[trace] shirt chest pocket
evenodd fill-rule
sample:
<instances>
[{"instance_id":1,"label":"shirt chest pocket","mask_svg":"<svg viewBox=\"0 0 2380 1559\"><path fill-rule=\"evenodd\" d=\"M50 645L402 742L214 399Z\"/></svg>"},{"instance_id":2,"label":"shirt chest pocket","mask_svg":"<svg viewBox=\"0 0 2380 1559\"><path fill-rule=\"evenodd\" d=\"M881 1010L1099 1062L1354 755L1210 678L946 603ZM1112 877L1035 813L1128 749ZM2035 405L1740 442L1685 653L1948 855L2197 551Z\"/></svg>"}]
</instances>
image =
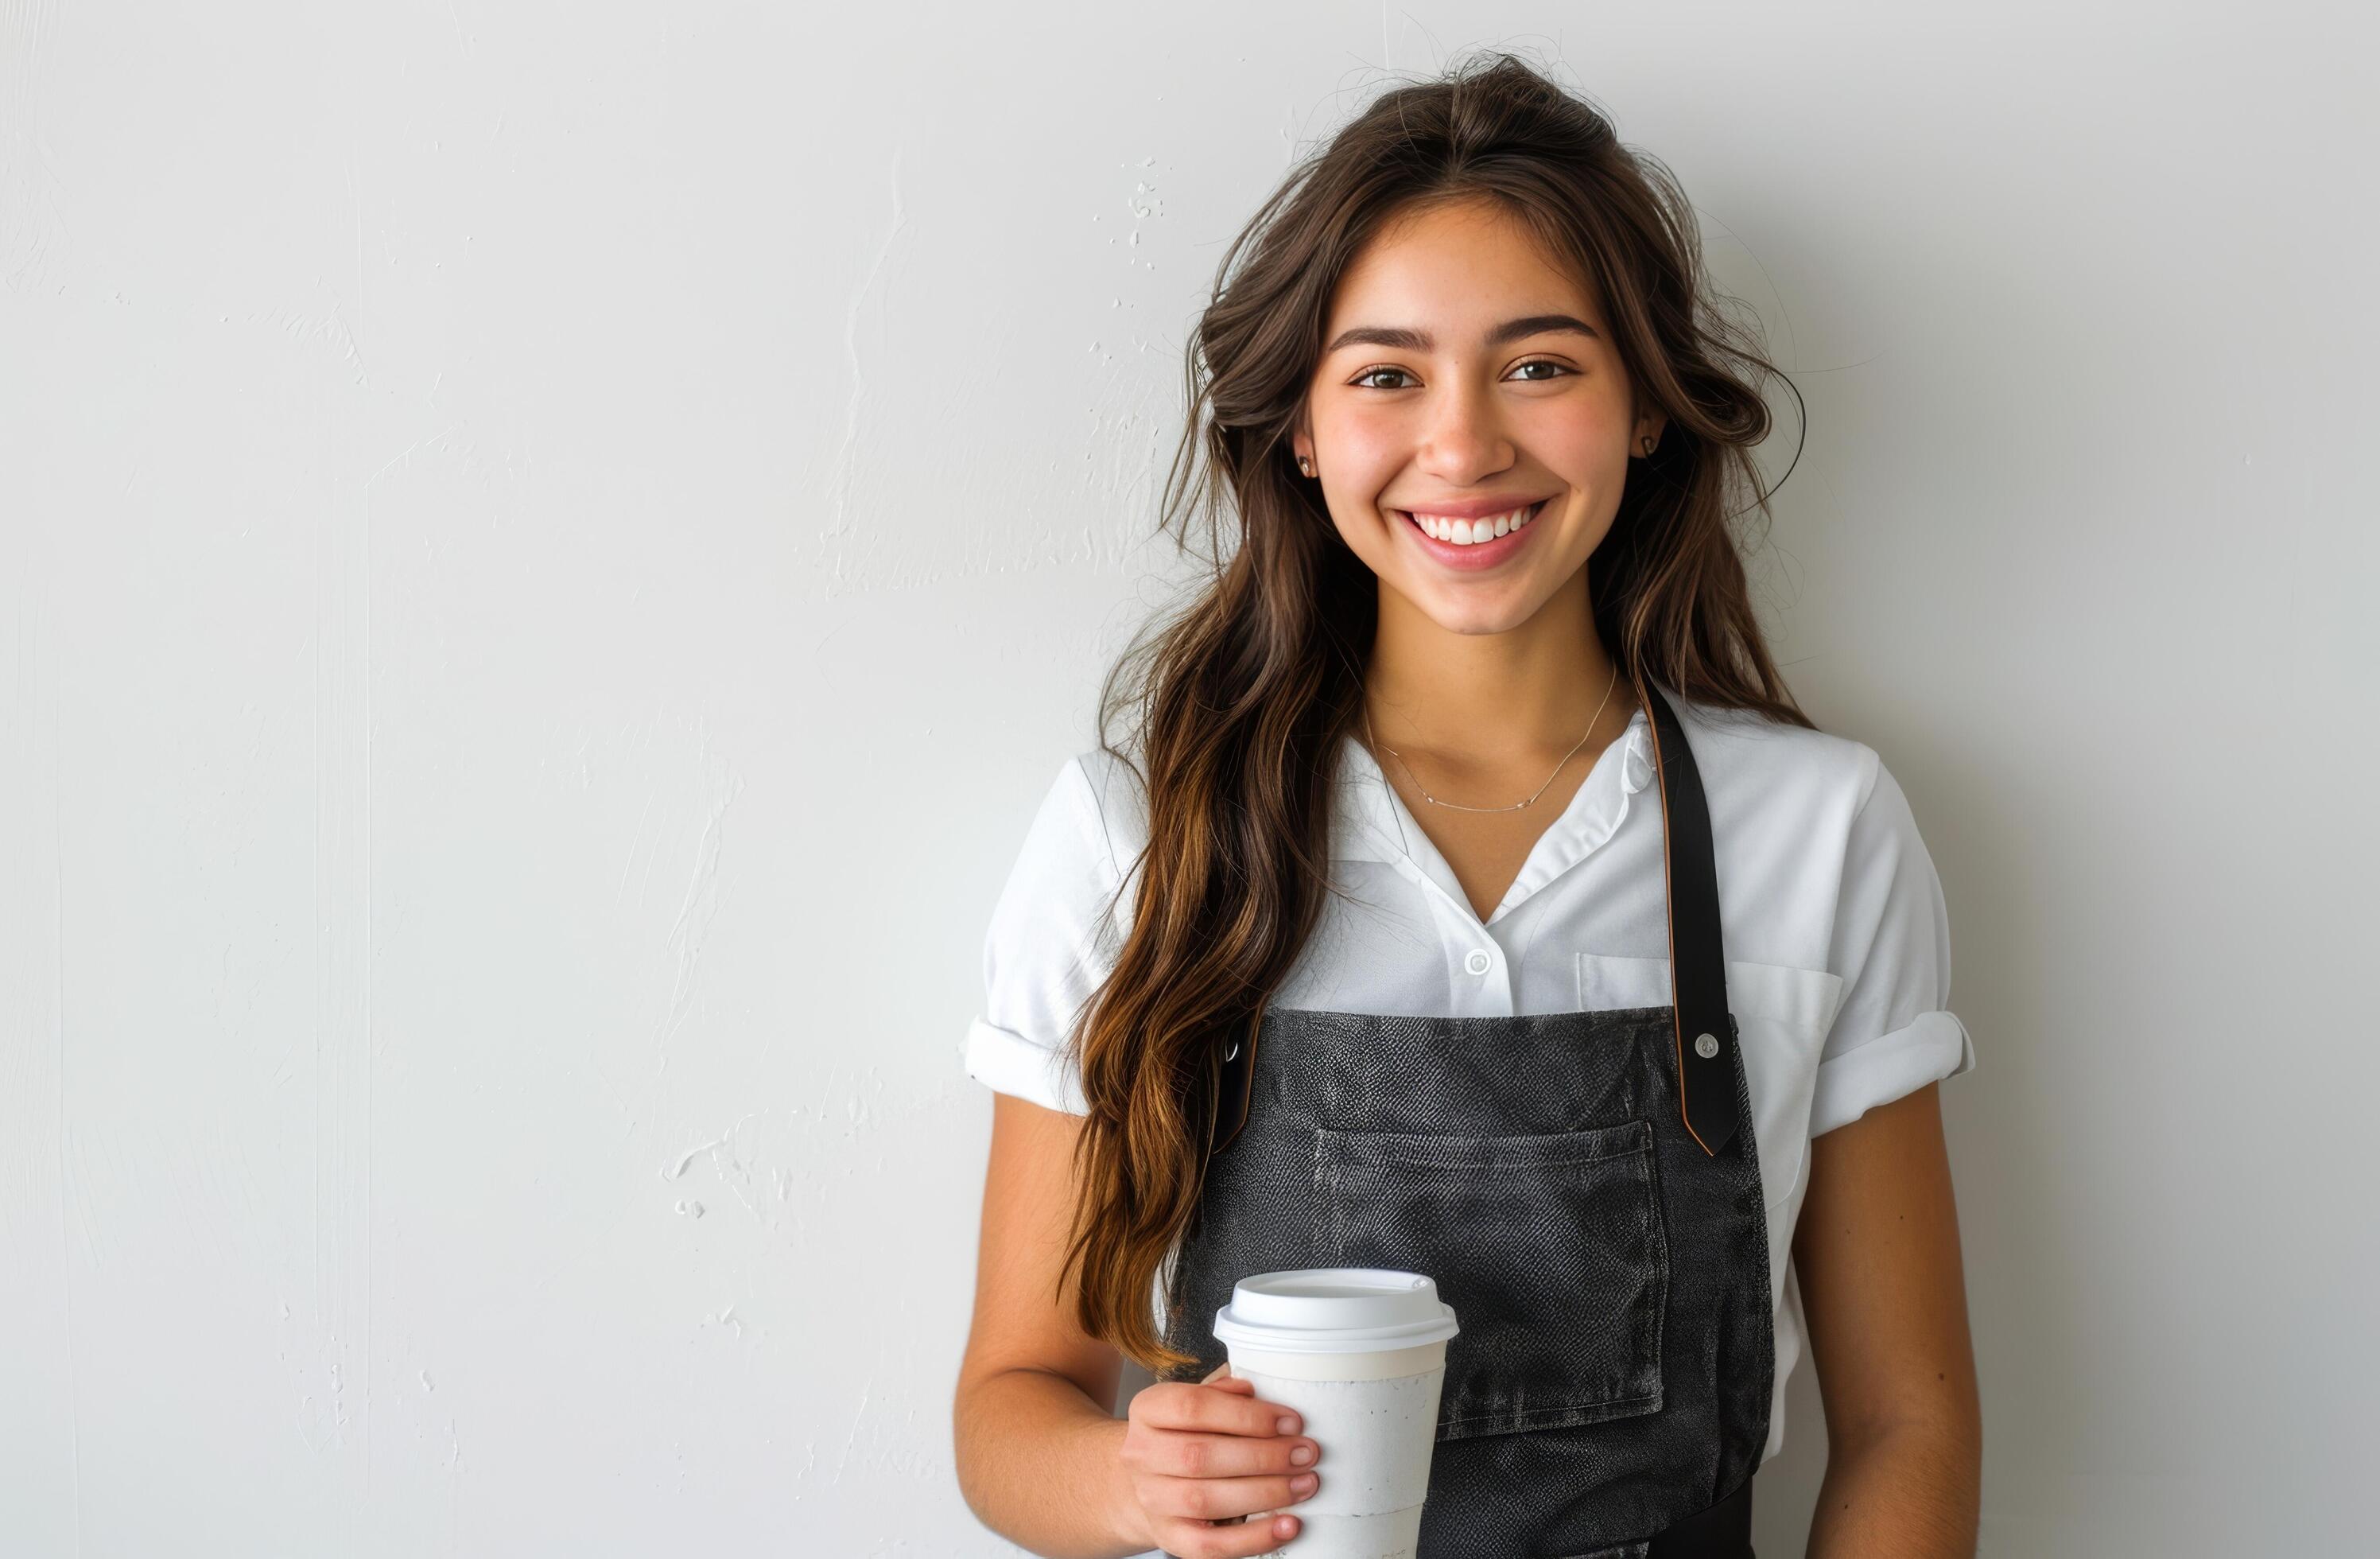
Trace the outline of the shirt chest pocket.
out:
<instances>
[{"instance_id":1,"label":"shirt chest pocket","mask_svg":"<svg viewBox=\"0 0 2380 1559\"><path fill-rule=\"evenodd\" d=\"M1809 1139L1798 1125L1808 1121L1819 1059L1844 992L1843 979L1828 970L1730 959L1726 967L1729 1009L1735 1021L1754 1116L1765 1195L1772 1209L1791 1207L1803 1169ZM1667 1006L1673 1001L1670 959L1583 953L1576 955L1577 1003L1582 1011Z\"/></svg>"}]
</instances>

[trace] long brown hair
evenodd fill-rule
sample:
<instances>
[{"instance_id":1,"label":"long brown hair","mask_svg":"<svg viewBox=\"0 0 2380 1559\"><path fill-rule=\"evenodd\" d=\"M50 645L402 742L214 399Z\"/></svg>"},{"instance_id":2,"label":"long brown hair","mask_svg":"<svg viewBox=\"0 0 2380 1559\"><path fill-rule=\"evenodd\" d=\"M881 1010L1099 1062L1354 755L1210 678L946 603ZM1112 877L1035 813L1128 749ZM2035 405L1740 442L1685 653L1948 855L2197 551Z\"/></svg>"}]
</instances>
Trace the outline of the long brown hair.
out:
<instances>
[{"instance_id":1,"label":"long brown hair","mask_svg":"<svg viewBox=\"0 0 2380 1559\"><path fill-rule=\"evenodd\" d=\"M1748 490L1747 513L1767 511L1750 451L1770 429L1758 376L1782 374L1755 350L1758 339L1710 306L1693 209L1665 166L1620 142L1608 117L1514 55L1497 51L1454 66L1442 79L1392 88L1291 173L1226 251L1187 359L1189 420L1167 484L1161 523L1187 552L1203 519L1208 576L1178 612L1152 623L1111 672L1100 703L1101 747L1138 774L1149 823L1127 937L1067 1039L1089 1112L1076 1140L1075 1214L1065 1271L1079 1274L1078 1322L1162 1379L1196 1362L1161 1341L1151 1308L1153 1281L1198 1208L1223 1045L1251 1031L1318 920L1329 879L1330 800L1338 753L1357 719L1378 613L1378 584L1295 470L1291 447L1341 274L1371 236L1425 203L1488 198L1510 212L1600 298L1632 384L1669 419L1655 457L1634 461L1612 527L1588 567L1595 631L1633 683L1655 679L1683 697L1815 728L1783 687L1756 624L1729 504ZM1108 734L1127 709L1137 738L1138 764Z\"/></svg>"}]
</instances>

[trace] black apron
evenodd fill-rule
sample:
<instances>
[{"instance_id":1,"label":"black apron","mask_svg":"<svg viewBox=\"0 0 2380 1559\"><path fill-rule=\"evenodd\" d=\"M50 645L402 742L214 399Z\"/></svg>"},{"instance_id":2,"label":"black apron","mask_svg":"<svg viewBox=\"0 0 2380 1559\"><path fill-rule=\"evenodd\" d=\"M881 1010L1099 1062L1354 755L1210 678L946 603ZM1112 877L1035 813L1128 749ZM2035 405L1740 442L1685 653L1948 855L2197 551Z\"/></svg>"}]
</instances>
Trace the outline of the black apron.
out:
<instances>
[{"instance_id":1,"label":"black apron","mask_svg":"<svg viewBox=\"0 0 2380 1559\"><path fill-rule=\"evenodd\" d=\"M1163 1378L1199 1381L1228 1358L1210 1327L1240 1277L1286 1269L1358 1264L1427 1272L1455 1312L1418 1549L1419 1559L1750 1559L1751 1480L1765 1449L1775 1364L1767 1221L1748 1090L1728 1001L1710 824L1698 772L1674 713L1656 689L1638 685L1652 729L1662 806L1673 1005L1604 1011L1451 1017L1271 1008L1220 1060L1215 1128L1199 1205L1168 1278L1167 1343L1198 1361Z\"/></svg>"}]
</instances>

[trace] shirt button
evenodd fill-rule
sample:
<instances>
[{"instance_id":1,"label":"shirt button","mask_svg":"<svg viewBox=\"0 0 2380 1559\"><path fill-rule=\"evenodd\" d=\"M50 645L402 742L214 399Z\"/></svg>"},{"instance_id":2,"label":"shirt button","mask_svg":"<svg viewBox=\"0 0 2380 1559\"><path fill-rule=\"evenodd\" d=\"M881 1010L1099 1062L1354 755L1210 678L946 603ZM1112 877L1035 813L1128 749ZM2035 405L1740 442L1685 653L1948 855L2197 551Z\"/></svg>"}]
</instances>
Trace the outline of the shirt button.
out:
<instances>
[{"instance_id":1,"label":"shirt button","mask_svg":"<svg viewBox=\"0 0 2380 1559\"><path fill-rule=\"evenodd\" d=\"M1475 949L1466 956L1464 966L1469 972L1475 975L1483 975L1488 971L1492 964L1492 957L1486 950Z\"/></svg>"}]
</instances>

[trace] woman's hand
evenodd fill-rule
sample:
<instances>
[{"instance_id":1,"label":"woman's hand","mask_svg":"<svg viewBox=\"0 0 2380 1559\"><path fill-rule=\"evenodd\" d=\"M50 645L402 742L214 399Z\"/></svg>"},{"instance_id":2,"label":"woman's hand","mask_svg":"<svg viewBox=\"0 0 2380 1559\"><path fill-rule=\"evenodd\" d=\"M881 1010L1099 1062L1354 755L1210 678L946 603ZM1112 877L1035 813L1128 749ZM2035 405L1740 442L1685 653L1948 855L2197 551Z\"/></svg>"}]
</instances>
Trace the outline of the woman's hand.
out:
<instances>
[{"instance_id":1,"label":"woman's hand","mask_svg":"<svg viewBox=\"0 0 2380 1559\"><path fill-rule=\"evenodd\" d=\"M1151 1384L1132 1398L1120 1457L1149 1542L1179 1559L1243 1559L1269 1553L1302 1529L1297 1516L1282 1514L1265 1523L1246 1524L1250 1513L1277 1510L1314 1493L1319 1476L1308 1469L1319 1457L1318 1444L1302 1436L1296 1413L1256 1399L1253 1383L1230 1375L1228 1362L1196 1384L1177 1382Z\"/></svg>"}]
</instances>

